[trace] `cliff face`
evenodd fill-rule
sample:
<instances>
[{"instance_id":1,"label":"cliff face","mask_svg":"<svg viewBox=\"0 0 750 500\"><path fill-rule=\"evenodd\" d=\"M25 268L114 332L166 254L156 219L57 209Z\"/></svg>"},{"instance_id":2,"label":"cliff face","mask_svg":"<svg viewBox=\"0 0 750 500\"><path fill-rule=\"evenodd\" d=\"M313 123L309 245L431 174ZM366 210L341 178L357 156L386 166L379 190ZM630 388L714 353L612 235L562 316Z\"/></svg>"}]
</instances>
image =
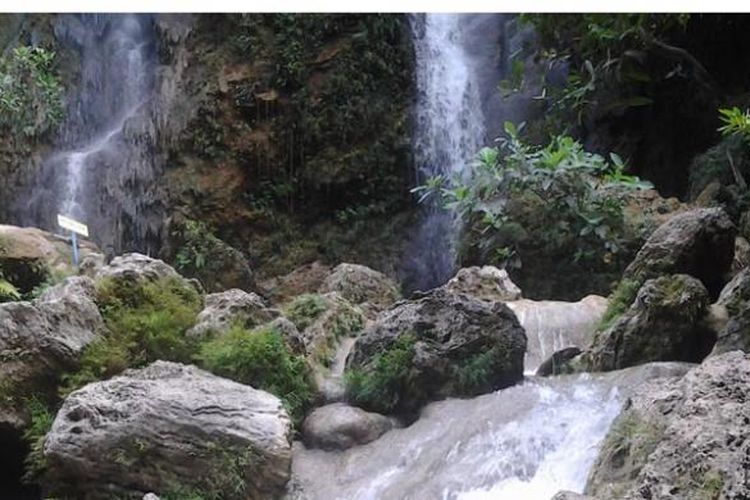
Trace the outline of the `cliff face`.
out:
<instances>
[{"instance_id":1,"label":"cliff face","mask_svg":"<svg viewBox=\"0 0 750 500\"><path fill-rule=\"evenodd\" d=\"M158 15L137 20L150 31L148 43L154 62L148 67L150 83L146 103L124 122L119 140L139 155L108 154L97 157L85 189L91 204L87 210L99 244L119 251L140 250L185 260L186 224L198 220L201 233L217 237L244 253L263 276L313 259L339 261L356 252L371 265L392 270L399 245L389 245L394 255L382 252L381 234L396 238L411 212L411 172L409 110L412 98L410 42L405 18L392 15ZM32 225L52 226L63 168L44 165L51 152L72 144L69 127L36 143L3 147L1 195L15 203L2 206L4 220ZM83 21L100 23L104 33L120 19L82 20L72 16L26 16L5 18L5 46L40 43L57 52L58 69L71 98L82 91L85 45L77 30ZM80 110L69 106L67 119Z\"/></svg>"}]
</instances>

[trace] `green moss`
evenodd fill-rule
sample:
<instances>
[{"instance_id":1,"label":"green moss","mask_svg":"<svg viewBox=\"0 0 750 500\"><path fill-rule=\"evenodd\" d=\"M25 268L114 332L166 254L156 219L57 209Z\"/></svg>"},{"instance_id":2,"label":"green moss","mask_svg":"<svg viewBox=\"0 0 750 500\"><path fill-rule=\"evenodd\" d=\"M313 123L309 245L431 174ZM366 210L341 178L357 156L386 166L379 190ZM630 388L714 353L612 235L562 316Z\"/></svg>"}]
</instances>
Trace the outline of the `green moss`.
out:
<instances>
[{"instance_id":1,"label":"green moss","mask_svg":"<svg viewBox=\"0 0 750 500\"><path fill-rule=\"evenodd\" d=\"M109 331L108 335L90 344L83 353L78 370L63 377L64 384L61 391L66 394L90 382L111 377L127 368L143 366L156 360L163 360L190 363L198 348L197 341L185 335L186 330L194 325L201 306L201 299L197 292L176 278L168 278L156 282L132 283L109 279L103 280L97 284L97 300Z\"/></svg>"},{"instance_id":2,"label":"green moss","mask_svg":"<svg viewBox=\"0 0 750 500\"><path fill-rule=\"evenodd\" d=\"M251 446L241 450L236 447L210 444L207 456L199 458L203 461L208 461L210 465L207 472L197 479L194 486L175 485L166 492L161 493L160 498L167 500L219 500L249 498L253 496L248 487L248 470L262 459Z\"/></svg>"},{"instance_id":3,"label":"green moss","mask_svg":"<svg viewBox=\"0 0 750 500\"><path fill-rule=\"evenodd\" d=\"M24 472L23 481L30 484L34 483L39 479L46 469L46 460L43 453L44 440L52 425L55 416L46 403L39 398L32 396L25 400L26 407L30 415L30 423L23 433L23 438L29 447L29 452L24 461Z\"/></svg>"},{"instance_id":4,"label":"green moss","mask_svg":"<svg viewBox=\"0 0 750 500\"><path fill-rule=\"evenodd\" d=\"M375 357L371 364L371 368L367 370L357 368L348 370L345 374L345 379L347 395L350 401L359 406L383 413L392 412L399 404L402 399L409 397L409 374L413 359L416 336L412 332L402 335L390 346Z\"/></svg>"},{"instance_id":5,"label":"green moss","mask_svg":"<svg viewBox=\"0 0 750 500\"><path fill-rule=\"evenodd\" d=\"M488 350L477 354L465 360L454 367L454 377L456 381L456 386L460 394L470 395L480 393L492 388L493 377L496 372L496 367L501 366L507 366L508 362L508 351L502 347L498 346L494 346Z\"/></svg>"},{"instance_id":6,"label":"green moss","mask_svg":"<svg viewBox=\"0 0 750 500\"><path fill-rule=\"evenodd\" d=\"M299 423L314 397L314 383L310 369L303 357L292 354L281 336L275 328L263 327L250 331L236 325L228 332L203 344L198 357L202 366L213 373L269 392L281 398L293 419Z\"/></svg>"},{"instance_id":7,"label":"green moss","mask_svg":"<svg viewBox=\"0 0 750 500\"><path fill-rule=\"evenodd\" d=\"M642 281L629 279L624 279L619 282L617 286L610 296L607 308L597 328L598 331L603 331L610 327L621 315L629 309L636 297L638 292L642 285Z\"/></svg>"},{"instance_id":8,"label":"green moss","mask_svg":"<svg viewBox=\"0 0 750 500\"><path fill-rule=\"evenodd\" d=\"M323 297L317 294L303 294L293 300L290 304L285 307L284 312L287 318L294 323L299 330L303 330L309 326L322 314L328 309L328 305Z\"/></svg>"}]
</instances>

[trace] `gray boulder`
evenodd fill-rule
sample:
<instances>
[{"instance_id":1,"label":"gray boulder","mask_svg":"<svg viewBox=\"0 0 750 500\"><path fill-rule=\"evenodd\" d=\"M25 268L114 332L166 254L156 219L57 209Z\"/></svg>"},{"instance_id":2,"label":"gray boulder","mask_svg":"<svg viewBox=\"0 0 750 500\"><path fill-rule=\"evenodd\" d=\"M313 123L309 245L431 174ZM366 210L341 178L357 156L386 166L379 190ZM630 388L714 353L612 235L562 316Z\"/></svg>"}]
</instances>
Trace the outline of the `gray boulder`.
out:
<instances>
[{"instance_id":1,"label":"gray boulder","mask_svg":"<svg viewBox=\"0 0 750 500\"><path fill-rule=\"evenodd\" d=\"M593 371L606 371L624 368L651 361L681 361L696 362L702 360L710 351L715 339L712 333L702 328L701 321L706 314L709 303L708 293L700 281L690 276L677 274L648 280L640 289L632 306L606 330L598 332L588 350L584 355L588 368Z\"/></svg>"},{"instance_id":2,"label":"gray boulder","mask_svg":"<svg viewBox=\"0 0 750 500\"><path fill-rule=\"evenodd\" d=\"M388 417L375 413L368 412L342 403L336 403L316 408L304 421L302 429L305 444L311 448L320 448L328 450L342 450L373 441L389 430L394 427L394 421Z\"/></svg>"},{"instance_id":3,"label":"gray boulder","mask_svg":"<svg viewBox=\"0 0 750 500\"><path fill-rule=\"evenodd\" d=\"M716 355L736 350L741 350L745 352L750 352L750 304L743 302L740 310L730 318L722 330L720 330L713 348L711 355Z\"/></svg>"},{"instance_id":4,"label":"gray boulder","mask_svg":"<svg viewBox=\"0 0 750 500\"><path fill-rule=\"evenodd\" d=\"M0 304L0 376L2 396L0 400L0 425L20 432L27 424L29 418L25 410L24 397L33 394L42 395L55 393L59 376L66 371L75 368L83 349L105 331L104 322L92 298L94 285L88 277L74 277L48 290L39 298L31 302L16 302Z\"/></svg>"},{"instance_id":5,"label":"gray boulder","mask_svg":"<svg viewBox=\"0 0 750 500\"><path fill-rule=\"evenodd\" d=\"M225 499L276 498L282 491L289 478L291 462L291 422L279 399L268 393L218 377L192 366L158 361L145 368L127 371L109 380L90 384L70 394L57 415L44 443L44 456L47 462L46 490L53 495L92 499L137 496L152 492L167 496L182 491L211 493Z\"/></svg>"},{"instance_id":6,"label":"gray boulder","mask_svg":"<svg viewBox=\"0 0 750 500\"><path fill-rule=\"evenodd\" d=\"M138 253L129 253L114 258L110 264L99 269L96 273L96 279L99 280L109 278L124 284L128 283L133 284L147 282L153 282L169 278L187 281L181 276L170 266L161 260L152 258Z\"/></svg>"},{"instance_id":7,"label":"gray boulder","mask_svg":"<svg viewBox=\"0 0 750 500\"><path fill-rule=\"evenodd\" d=\"M722 290L716 303L719 306L725 307L729 315L736 315L750 299L750 268L746 268L734 276L726 285Z\"/></svg>"},{"instance_id":8,"label":"gray boulder","mask_svg":"<svg viewBox=\"0 0 750 500\"><path fill-rule=\"evenodd\" d=\"M455 293L465 293L484 300L493 301L514 301L522 298L521 290L512 281L506 271L489 265L485 266L476 266L460 269L455 276L442 286L447 290Z\"/></svg>"},{"instance_id":9,"label":"gray boulder","mask_svg":"<svg viewBox=\"0 0 750 500\"><path fill-rule=\"evenodd\" d=\"M198 316L196 325L186 333L196 337L205 337L211 335L219 335L227 332L233 325L238 324L247 328L251 328L270 321L279 315L279 311L267 307L263 299L256 294L238 289L233 289L222 292L206 295L204 299L204 307Z\"/></svg>"},{"instance_id":10,"label":"gray boulder","mask_svg":"<svg viewBox=\"0 0 750 500\"><path fill-rule=\"evenodd\" d=\"M409 414L415 412L427 402L448 397L475 395L510 386L523 379L523 360L526 347L526 336L515 315L507 306L499 302L488 302L463 294L456 294L439 288L418 299L400 302L380 315L356 340L347 361L349 383L347 389L349 399L359 406L383 413L395 412Z\"/></svg>"},{"instance_id":11,"label":"gray boulder","mask_svg":"<svg viewBox=\"0 0 750 500\"><path fill-rule=\"evenodd\" d=\"M594 500L593 497L569 491L560 491L553 496L550 500Z\"/></svg>"},{"instance_id":12,"label":"gray boulder","mask_svg":"<svg viewBox=\"0 0 750 500\"><path fill-rule=\"evenodd\" d=\"M395 281L383 274L368 267L356 264L342 263L335 267L325 279L319 289L320 293L336 292L353 304L358 305L371 312L379 312L396 302L400 297L399 289Z\"/></svg>"},{"instance_id":13,"label":"gray boulder","mask_svg":"<svg viewBox=\"0 0 750 500\"><path fill-rule=\"evenodd\" d=\"M750 483L747 475L750 452L750 366L750 355L736 351L709 358L681 378L656 380L642 385L633 394L621 415L616 419L606 437L584 492L601 500L614 498L623 499L731 499L750 498Z\"/></svg>"},{"instance_id":14,"label":"gray boulder","mask_svg":"<svg viewBox=\"0 0 750 500\"><path fill-rule=\"evenodd\" d=\"M724 276L731 268L734 252L736 228L726 213L721 208L701 208L677 214L653 232L626 270L622 278L641 282L667 274L687 274L699 279L714 298L718 295L724 283Z\"/></svg>"}]
</instances>

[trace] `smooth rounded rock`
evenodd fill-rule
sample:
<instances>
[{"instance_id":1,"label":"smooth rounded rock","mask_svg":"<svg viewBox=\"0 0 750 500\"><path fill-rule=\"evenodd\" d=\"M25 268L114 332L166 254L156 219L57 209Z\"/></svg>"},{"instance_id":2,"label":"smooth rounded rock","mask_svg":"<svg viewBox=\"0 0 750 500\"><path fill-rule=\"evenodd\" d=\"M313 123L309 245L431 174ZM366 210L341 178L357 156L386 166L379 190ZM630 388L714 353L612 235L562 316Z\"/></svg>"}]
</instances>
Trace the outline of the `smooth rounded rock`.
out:
<instances>
[{"instance_id":1,"label":"smooth rounded rock","mask_svg":"<svg viewBox=\"0 0 750 500\"><path fill-rule=\"evenodd\" d=\"M365 444L375 440L394 426L393 420L385 416L367 411L341 403L335 403L315 409L305 420L302 427L305 444L309 447L330 450L344 450L356 445Z\"/></svg>"}]
</instances>

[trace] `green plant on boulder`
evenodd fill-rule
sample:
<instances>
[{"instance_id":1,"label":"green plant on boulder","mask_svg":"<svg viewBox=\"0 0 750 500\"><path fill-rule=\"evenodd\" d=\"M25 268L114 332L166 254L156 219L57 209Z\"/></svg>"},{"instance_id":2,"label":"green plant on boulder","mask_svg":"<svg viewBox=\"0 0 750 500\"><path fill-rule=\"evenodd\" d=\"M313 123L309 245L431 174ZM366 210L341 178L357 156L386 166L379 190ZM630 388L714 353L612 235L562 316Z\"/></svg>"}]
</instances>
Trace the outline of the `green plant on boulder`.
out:
<instances>
[{"instance_id":1,"label":"green plant on boulder","mask_svg":"<svg viewBox=\"0 0 750 500\"><path fill-rule=\"evenodd\" d=\"M204 368L216 374L269 392L281 398L287 410L295 421L299 422L312 401L314 394L314 384L311 371L304 358L293 354L285 343L281 335L275 328L266 326L250 331L235 325L230 331L203 344L197 357Z\"/></svg>"},{"instance_id":2,"label":"green plant on boulder","mask_svg":"<svg viewBox=\"0 0 750 500\"><path fill-rule=\"evenodd\" d=\"M194 324L202 302L197 292L179 279L167 278L155 282L137 283L122 282L107 278L97 283L97 301L110 334L89 345L83 353L78 371L64 375L63 393L67 393L90 382L111 377L127 368L142 366L159 359L186 363L190 363L198 348L197 341L184 334Z\"/></svg>"},{"instance_id":3,"label":"green plant on boulder","mask_svg":"<svg viewBox=\"0 0 750 500\"><path fill-rule=\"evenodd\" d=\"M22 134L27 137L34 137L42 135L60 122L63 115L63 88L54 68L55 53L40 47L19 46L0 58L0 127L10 134Z\"/></svg>"},{"instance_id":4,"label":"green plant on boulder","mask_svg":"<svg viewBox=\"0 0 750 500\"><path fill-rule=\"evenodd\" d=\"M492 390L493 372L493 368L499 366L504 366L508 364L508 352L499 346L494 346L488 350L476 354L456 365L454 368L456 384L460 393L469 395L485 393Z\"/></svg>"},{"instance_id":5,"label":"green plant on boulder","mask_svg":"<svg viewBox=\"0 0 750 500\"><path fill-rule=\"evenodd\" d=\"M414 347L417 339L415 334L407 333L400 336L393 344L374 358L372 370L352 369L346 371L345 376L347 398L354 404L370 410L382 413L390 413L398 404L400 398L410 398L410 391L408 385L408 377L414 355Z\"/></svg>"},{"instance_id":6,"label":"green plant on boulder","mask_svg":"<svg viewBox=\"0 0 750 500\"><path fill-rule=\"evenodd\" d=\"M23 438L29 447L29 452L24 461L24 470L23 481L29 484L35 483L43 474L46 468L46 461L43 452L44 439L52 426L55 416L46 403L36 396L32 396L25 399L26 407L30 415L30 425L24 430Z\"/></svg>"},{"instance_id":7,"label":"green plant on boulder","mask_svg":"<svg viewBox=\"0 0 750 500\"><path fill-rule=\"evenodd\" d=\"M327 301L321 295L315 294L304 294L297 297L289 304L285 307L284 312L287 318L294 323L299 330L303 330L309 326L321 315L328 309Z\"/></svg>"},{"instance_id":8,"label":"green plant on boulder","mask_svg":"<svg viewBox=\"0 0 750 500\"><path fill-rule=\"evenodd\" d=\"M642 281L631 279L622 279L615 288L611 295L606 309L597 327L599 331L604 330L613 324L615 320L628 310L637 296L638 291L642 285Z\"/></svg>"}]
</instances>

